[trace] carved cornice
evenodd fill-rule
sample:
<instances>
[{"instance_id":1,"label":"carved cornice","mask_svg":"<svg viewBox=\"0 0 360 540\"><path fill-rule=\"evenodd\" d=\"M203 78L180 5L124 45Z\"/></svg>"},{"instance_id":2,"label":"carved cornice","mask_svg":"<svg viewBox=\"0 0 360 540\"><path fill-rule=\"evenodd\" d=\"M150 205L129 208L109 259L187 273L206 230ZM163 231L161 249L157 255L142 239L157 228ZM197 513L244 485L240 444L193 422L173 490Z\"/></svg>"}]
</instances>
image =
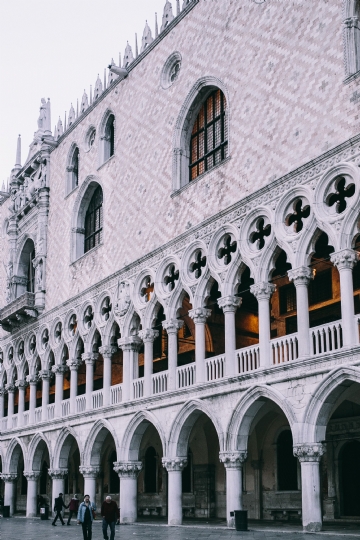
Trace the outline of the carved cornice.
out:
<instances>
[{"instance_id":1,"label":"carved cornice","mask_svg":"<svg viewBox=\"0 0 360 540\"><path fill-rule=\"evenodd\" d=\"M188 314L193 320L195 324L206 324L207 317L208 318L211 314L211 310L206 308L196 308L189 311Z\"/></svg>"},{"instance_id":2,"label":"carved cornice","mask_svg":"<svg viewBox=\"0 0 360 540\"><path fill-rule=\"evenodd\" d=\"M166 330L168 334L177 334L178 330L184 325L184 321L176 319L170 319L162 322L162 327Z\"/></svg>"},{"instance_id":3,"label":"carved cornice","mask_svg":"<svg viewBox=\"0 0 360 540\"><path fill-rule=\"evenodd\" d=\"M185 457L181 457L169 458L166 457L162 458L162 464L165 469L169 472L175 472L173 471L182 472L187 465L187 458Z\"/></svg>"},{"instance_id":4,"label":"carved cornice","mask_svg":"<svg viewBox=\"0 0 360 540\"><path fill-rule=\"evenodd\" d=\"M358 261L358 254L354 250L350 249L345 249L338 252L330 254L330 260L337 268L340 271L344 269L348 269L352 270Z\"/></svg>"},{"instance_id":5,"label":"carved cornice","mask_svg":"<svg viewBox=\"0 0 360 540\"><path fill-rule=\"evenodd\" d=\"M159 331L151 328L152 329L149 329L141 330L138 335L142 340L145 343L153 343L155 339L159 336Z\"/></svg>"},{"instance_id":6,"label":"carved cornice","mask_svg":"<svg viewBox=\"0 0 360 540\"><path fill-rule=\"evenodd\" d=\"M295 286L308 286L311 280L314 276L312 270L308 267L303 266L298 268L294 269L288 271L288 274L289 280L294 282Z\"/></svg>"},{"instance_id":7,"label":"carved cornice","mask_svg":"<svg viewBox=\"0 0 360 540\"><path fill-rule=\"evenodd\" d=\"M239 469L241 469L243 465L247 458L247 451L235 451L233 452L220 452L219 456L220 462L222 462L226 468Z\"/></svg>"},{"instance_id":8,"label":"carved cornice","mask_svg":"<svg viewBox=\"0 0 360 540\"><path fill-rule=\"evenodd\" d=\"M218 303L219 307L223 310L224 313L231 312L236 312L237 309L241 306L242 300L240 297L230 295L230 296L223 297L218 299Z\"/></svg>"},{"instance_id":9,"label":"carved cornice","mask_svg":"<svg viewBox=\"0 0 360 540\"><path fill-rule=\"evenodd\" d=\"M275 291L276 290L276 286L268 282L260 282L250 286L250 290L253 295L258 299L256 300L269 300L272 295Z\"/></svg>"},{"instance_id":10,"label":"carved cornice","mask_svg":"<svg viewBox=\"0 0 360 540\"><path fill-rule=\"evenodd\" d=\"M82 474L84 478L95 478L99 475L100 471L100 467L84 466L80 466L79 469L80 474Z\"/></svg>"},{"instance_id":11,"label":"carved cornice","mask_svg":"<svg viewBox=\"0 0 360 540\"><path fill-rule=\"evenodd\" d=\"M142 461L128 461L126 462L114 462L114 471L118 474L120 478L131 478L136 479L142 468Z\"/></svg>"},{"instance_id":12,"label":"carved cornice","mask_svg":"<svg viewBox=\"0 0 360 540\"><path fill-rule=\"evenodd\" d=\"M48 472L49 476L53 479L65 479L68 474L68 470L66 469L49 469Z\"/></svg>"},{"instance_id":13,"label":"carved cornice","mask_svg":"<svg viewBox=\"0 0 360 540\"><path fill-rule=\"evenodd\" d=\"M320 462L321 458L325 452L325 446L320 443L313 443L309 444L304 444L294 445L293 450L294 456L298 458L300 462Z\"/></svg>"}]
</instances>

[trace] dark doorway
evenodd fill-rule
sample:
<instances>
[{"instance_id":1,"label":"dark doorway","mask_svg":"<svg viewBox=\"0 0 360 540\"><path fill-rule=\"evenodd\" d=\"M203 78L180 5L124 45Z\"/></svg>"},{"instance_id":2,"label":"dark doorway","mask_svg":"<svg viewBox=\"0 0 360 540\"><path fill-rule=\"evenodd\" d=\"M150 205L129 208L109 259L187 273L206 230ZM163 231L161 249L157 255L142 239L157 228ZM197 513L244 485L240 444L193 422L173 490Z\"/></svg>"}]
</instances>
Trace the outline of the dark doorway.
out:
<instances>
[{"instance_id":1,"label":"dark doorway","mask_svg":"<svg viewBox=\"0 0 360 540\"><path fill-rule=\"evenodd\" d=\"M278 482L278 491L293 491L298 489L297 476L297 459L293 454L293 440L291 430L284 430L279 436L277 442L277 460Z\"/></svg>"},{"instance_id":2,"label":"dark doorway","mask_svg":"<svg viewBox=\"0 0 360 540\"><path fill-rule=\"evenodd\" d=\"M343 516L360 516L360 442L356 441L353 441L346 444L341 451L340 460L341 487Z\"/></svg>"},{"instance_id":3,"label":"dark doorway","mask_svg":"<svg viewBox=\"0 0 360 540\"><path fill-rule=\"evenodd\" d=\"M157 457L155 448L151 446L147 449L145 454L144 481L144 488L145 493L157 493Z\"/></svg>"}]
</instances>

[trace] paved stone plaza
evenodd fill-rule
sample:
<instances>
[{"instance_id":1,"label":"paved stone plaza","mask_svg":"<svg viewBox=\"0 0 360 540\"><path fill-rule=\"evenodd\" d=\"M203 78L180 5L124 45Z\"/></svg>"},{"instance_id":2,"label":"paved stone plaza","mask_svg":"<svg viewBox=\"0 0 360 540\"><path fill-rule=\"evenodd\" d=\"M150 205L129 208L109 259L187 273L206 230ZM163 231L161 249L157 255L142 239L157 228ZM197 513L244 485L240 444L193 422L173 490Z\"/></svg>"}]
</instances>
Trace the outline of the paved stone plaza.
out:
<instances>
[{"instance_id":1,"label":"paved stone plaza","mask_svg":"<svg viewBox=\"0 0 360 540\"><path fill-rule=\"evenodd\" d=\"M125 540L133 539L135 537L143 539L174 540L201 540L205 539L214 540L221 538L225 540L232 540L236 538L245 538L249 540L269 540L286 537L286 540L300 540L307 537L309 533L302 533L300 526L283 524L254 524L250 523L248 532L244 533L226 529L220 525L205 525L197 524L193 526L191 524L178 527L169 527L161 523L139 523L134 525L117 526L115 538ZM43 521L39 519L11 518L0 520L0 539L23 540L53 540L63 537L68 540L83 539L81 527L74 524L70 527L59 525L55 528L51 526L51 521ZM360 538L360 525L344 525L338 525L324 526L324 531L317 534L310 533L315 540L321 537L328 539L345 537L354 538ZM101 519L93 524L93 540L102 540L101 525Z\"/></svg>"}]
</instances>

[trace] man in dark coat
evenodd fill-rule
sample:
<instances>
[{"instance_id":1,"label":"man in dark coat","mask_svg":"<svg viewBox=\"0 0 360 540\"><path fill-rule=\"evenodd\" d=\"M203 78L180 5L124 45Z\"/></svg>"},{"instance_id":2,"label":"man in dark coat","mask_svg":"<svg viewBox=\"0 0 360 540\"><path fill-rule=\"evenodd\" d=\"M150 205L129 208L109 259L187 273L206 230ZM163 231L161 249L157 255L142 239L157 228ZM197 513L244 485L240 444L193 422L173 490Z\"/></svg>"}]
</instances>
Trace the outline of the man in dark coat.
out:
<instances>
[{"instance_id":1,"label":"man in dark coat","mask_svg":"<svg viewBox=\"0 0 360 540\"><path fill-rule=\"evenodd\" d=\"M76 493L74 496L70 501L70 502L68 506L69 511L69 515L67 523L68 527L70 525L71 519L73 515L77 516L79 505L79 500Z\"/></svg>"},{"instance_id":2,"label":"man in dark coat","mask_svg":"<svg viewBox=\"0 0 360 540\"><path fill-rule=\"evenodd\" d=\"M101 509L101 515L103 519L102 526L103 532L103 536L104 540L108 540L107 531L110 526L110 540L114 540L115 536L115 525L117 520L120 516L119 509L115 501L112 500L110 496L107 496L105 501L103 503Z\"/></svg>"},{"instance_id":3,"label":"man in dark coat","mask_svg":"<svg viewBox=\"0 0 360 540\"><path fill-rule=\"evenodd\" d=\"M58 497L59 498L55 498L54 506L54 510L56 513L56 515L52 523L53 526L56 526L56 522L58 518L59 518L63 526L65 523L61 514L62 508L67 508L63 500L63 495L61 492Z\"/></svg>"}]
</instances>

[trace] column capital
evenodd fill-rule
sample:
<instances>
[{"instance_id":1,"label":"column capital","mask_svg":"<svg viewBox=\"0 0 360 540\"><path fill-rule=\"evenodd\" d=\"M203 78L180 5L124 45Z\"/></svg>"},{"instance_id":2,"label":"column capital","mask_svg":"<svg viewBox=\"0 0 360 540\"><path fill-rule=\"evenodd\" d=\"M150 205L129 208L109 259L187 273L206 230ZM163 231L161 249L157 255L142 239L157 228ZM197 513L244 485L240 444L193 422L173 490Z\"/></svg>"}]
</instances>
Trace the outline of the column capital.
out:
<instances>
[{"instance_id":1,"label":"column capital","mask_svg":"<svg viewBox=\"0 0 360 540\"><path fill-rule=\"evenodd\" d=\"M8 383L10 384L6 384L5 389L7 393L14 393L16 389L16 385L12 383Z\"/></svg>"},{"instance_id":2,"label":"column capital","mask_svg":"<svg viewBox=\"0 0 360 540\"><path fill-rule=\"evenodd\" d=\"M113 346L103 346L99 348L99 353L104 357L111 357L117 350L117 348Z\"/></svg>"},{"instance_id":3,"label":"column capital","mask_svg":"<svg viewBox=\"0 0 360 540\"><path fill-rule=\"evenodd\" d=\"M188 313L189 317L192 318L195 324L206 324L207 317L208 318L211 314L211 310L206 308L197 308L190 310Z\"/></svg>"},{"instance_id":4,"label":"column capital","mask_svg":"<svg viewBox=\"0 0 360 540\"><path fill-rule=\"evenodd\" d=\"M80 466L79 469L80 474L82 474L84 478L95 478L99 475L100 471L100 467L88 466Z\"/></svg>"},{"instance_id":5,"label":"column capital","mask_svg":"<svg viewBox=\"0 0 360 540\"><path fill-rule=\"evenodd\" d=\"M81 365L82 364L82 360L76 359L68 359L66 362L66 364L70 370L71 371L77 371Z\"/></svg>"},{"instance_id":6,"label":"column capital","mask_svg":"<svg viewBox=\"0 0 360 540\"><path fill-rule=\"evenodd\" d=\"M320 443L311 443L309 444L305 443L303 444L294 445L293 450L294 456L298 458L300 462L319 462L324 453L326 449L324 445Z\"/></svg>"},{"instance_id":7,"label":"column capital","mask_svg":"<svg viewBox=\"0 0 360 540\"><path fill-rule=\"evenodd\" d=\"M145 343L153 343L155 339L159 336L159 331L151 328L149 329L141 330L138 335L142 340Z\"/></svg>"},{"instance_id":8,"label":"column capital","mask_svg":"<svg viewBox=\"0 0 360 540\"><path fill-rule=\"evenodd\" d=\"M131 351L138 352L141 347L142 343L141 339L137 336L135 335L133 336L129 336L122 338L121 337L118 341L118 346L124 351Z\"/></svg>"},{"instance_id":9,"label":"column capital","mask_svg":"<svg viewBox=\"0 0 360 540\"><path fill-rule=\"evenodd\" d=\"M250 286L250 291L257 299L258 300L269 300L272 295L275 291L276 290L276 286L268 282L259 282Z\"/></svg>"},{"instance_id":10,"label":"column capital","mask_svg":"<svg viewBox=\"0 0 360 540\"><path fill-rule=\"evenodd\" d=\"M84 353L80 356L82 356L82 360L88 365L94 365L94 363L98 360L99 356L99 354L97 353Z\"/></svg>"},{"instance_id":11,"label":"column capital","mask_svg":"<svg viewBox=\"0 0 360 540\"><path fill-rule=\"evenodd\" d=\"M50 370L43 370L39 371L39 377L43 380L50 380L52 376L52 371Z\"/></svg>"},{"instance_id":12,"label":"column capital","mask_svg":"<svg viewBox=\"0 0 360 540\"><path fill-rule=\"evenodd\" d=\"M236 310L240 307L242 302L242 298L233 295L229 295L229 296L219 298L217 302L218 302L219 307L223 310L224 313L229 312L236 312Z\"/></svg>"},{"instance_id":13,"label":"column capital","mask_svg":"<svg viewBox=\"0 0 360 540\"><path fill-rule=\"evenodd\" d=\"M162 322L163 329L164 328L167 332L169 334L177 334L178 330L183 327L184 323L184 321L183 320L175 319L169 319Z\"/></svg>"},{"instance_id":14,"label":"column capital","mask_svg":"<svg viewBox=\"0 0 360 540\"><path fill-rule=\"evenodd\" d=\"M163 457L162 460L162 464L165 469L169 472L173 472L175 471L182 472L187 465L188 462L186 457L177 457L173 458Z\"/></svg>"},{"instance_id":15,"label":"column capital","mask_svg":"<svg viewBox=\"0 0 360 540\"><path fill-rule=\"evenodd\" d=\"M17 479L17 474L11 473L5 474L7 473L1 473L0 476L2 480L6 483L14 483Z\"/></svg>"},{"instance_id":16,"label":"column capital","mask_svg":"<svg viewBox=\"0 0 360 540\"><path fill-rule=\"evenodd\" d=\"M61 365L57 364L53 366L52 367L52 372L56 375L62 375L69 370L67 365Z\"/></svg>"},{"instance_id":17,"label":"column capital","mask_svg":"<svg viewBox=\"0 0 360 540\"><path fill-rule=\"evenodd\" d=\"M53 479L64 479L68 474L68 470L66 469L49 469L48 472L49 476Z\"/></svg>"},{"instance_id":18,"label":"column capital","mask_svg":"<svg viewBox=\"0 0 360 540\"><path fill-rule=\"evenodd\" d=\"M5 387L1 386L3 387L0 387L0 397L2 397L6 394L6 390Z\"/></svg>"},{"instance_id":19,"label":"column capital","mask_svg":"<svg viewBox=\"0 0 360 540\"><path fill-rule=\"evenodd\" d=\"M353 269L359 259L357 252L351 249L343 249L343 250L330 254L330 260L337 268L340 271L344 269Z\"/></svg>"},{"instance_id":20,"label":"column capital","mask_svg":"<svg viewBox=\"0 0 360 540\"><path fill-rule=\"evenodd\" d=\"M142 461L125 461L123 462L114 462L114 470L120 478L131 478L136 479L142 468Z\"/></svg>"},{"instance_id":21,"label":"column capital","mask_svg":"<svg viewBox=\"0 0 360 540\"><path fill-rule=\"evenodd\" d=\"M41 475L41 471L25 471L23 474L29 482L29 480L38 480Z\"/></svg>"},{"instance_id":22,"label":"column capital","mask_svg":"<svg viewBox=\"0 0 360 540\"><path fill-rule=\"evenodd\" d=\"M31 385L36 385L38 383L39 379L38 375L37 374L33 374L31 375L27 375L26 377L26 381Z\"/></svg>"},{"instance_id":23,"label":"column capital","mask_svg":"<svg viewBox=\"0 0 360 540\"><path fill-rule=\"evenodd\" d=\"M25 389L28 385L28 381L27 383L26 379L19 379L15 381L15 383L16 387L20 389Z\"/></svg>"},{"instance_id":24,"label":"column capital","mask_svg":"<svg viewBox=\"0 0 360 540\"><path fill-rule=\"evenodd\" d=\"M247 451L235 451L233 452L220 452L219 455L220 462L224 463L225 468L239 469L242 468L243 464L247 458Z\"/></svg>"},{"instance_id":25,"label":"column capital","mask_svg":"<svg viewBox=\"0 0 360 540\"><path fill-rule=\"evenodd\" d=\"M294 282L295 286L304 285L304 286L308 286L311 280L314 277L313 272L309 267L305 266L302 266L295 269L292 269L288 271L288 276L290 281Z\"/></svg>"}]
</instances>

